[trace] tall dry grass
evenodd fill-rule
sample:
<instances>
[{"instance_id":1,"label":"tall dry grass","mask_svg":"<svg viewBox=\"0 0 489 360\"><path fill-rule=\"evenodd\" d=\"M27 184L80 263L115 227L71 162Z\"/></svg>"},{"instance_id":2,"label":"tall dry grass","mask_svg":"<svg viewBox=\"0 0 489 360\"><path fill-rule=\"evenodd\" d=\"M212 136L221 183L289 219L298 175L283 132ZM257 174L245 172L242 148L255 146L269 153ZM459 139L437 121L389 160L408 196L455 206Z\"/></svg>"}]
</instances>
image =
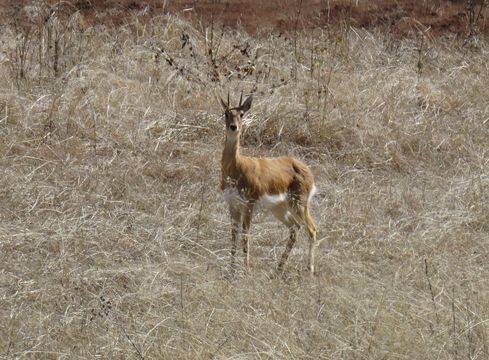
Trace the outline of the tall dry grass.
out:
<instances>
[{"instance_id":1,"label":"tall dry grass","mask_svg":"<svg viewBox=\"0 0 489 360\"><path fill-rule=\"evenodd\" d=\"M488 326L489 312L489 110L487 92L489 46L484 38L468 45L452 37L400 39L347 27L338 31L323 29L292 34L263 33L255 38L238 31L194 27L174 16L160 17L145 25L136 16L125 27L89 27L79 15L59 15L67 12L46 12L34 2L27 22L3 28L0 64L0 358L146 358L233 358L418 359L487 358L489 354ZM304 273L306 240L303 236L288 260L285 279L270 279L288 232L268 215L258 214L251 228L253 274L228 277L230 223L218 190L223 127L217 96L229 92L235 100L241 91L255 94L243 141L243 152L257 156L294 155L311 165L319 190L312 210L319 227L318 275L311 279Z\"/></svg>"}]
</instances>

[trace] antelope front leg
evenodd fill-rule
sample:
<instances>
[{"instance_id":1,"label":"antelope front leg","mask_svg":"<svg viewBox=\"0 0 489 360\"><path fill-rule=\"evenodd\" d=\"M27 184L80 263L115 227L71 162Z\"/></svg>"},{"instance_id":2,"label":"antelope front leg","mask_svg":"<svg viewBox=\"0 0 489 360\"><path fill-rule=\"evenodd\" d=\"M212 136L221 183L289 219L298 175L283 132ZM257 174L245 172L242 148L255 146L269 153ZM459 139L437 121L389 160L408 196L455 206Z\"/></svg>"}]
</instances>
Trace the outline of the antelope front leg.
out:
<instances>
[{"instance_id":1,"label":"antelope front leg","mask_svg":"<svg viewBox=\"0 0 489 360\"><path fill-rule=\"evenodd\" d=\"M249 272L250 265L249 242L248 232L251 224L252 215L253 211L253 204L249 204L244 215L243 227L242 240L242 245L244 258L244 262L245 270Z\"/></svg>"},{"instance_id":2,"label":"antelope front leg","mask_svg":"<svg viewBox=\"0 0 489 360\"><path fill-rule=\"evenodd\" d=\"M230 210L232 220L231 239L231 257L230 264L231 268L231 272L233 275L236 269L235 260L237 248L237 238L239 233L239 229L241 225L242 216L241 212L237 209L231 207Z\"/></svg>"},{"instance_id":3,"label":"antelope front leg","mask_svg":"<svg viewBox=\"0 0 489 360\"><path fill-rule=\"evenodd\" d=\"M238 224L233 221L231 233L231 258L230 262L231 270L234 274L235 268L235 261L237 246L238 226Z\"/></svg>"}]
</instances>

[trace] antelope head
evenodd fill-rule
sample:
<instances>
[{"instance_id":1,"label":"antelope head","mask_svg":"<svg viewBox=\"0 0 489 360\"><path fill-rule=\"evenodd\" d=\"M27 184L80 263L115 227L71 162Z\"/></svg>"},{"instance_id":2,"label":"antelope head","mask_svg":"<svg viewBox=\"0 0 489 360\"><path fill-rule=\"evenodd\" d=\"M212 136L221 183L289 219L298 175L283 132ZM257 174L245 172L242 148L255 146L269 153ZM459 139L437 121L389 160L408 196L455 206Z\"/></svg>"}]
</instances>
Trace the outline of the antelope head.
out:
<instances>
[{"instance_id":1,"label":"antelope head","mask_svg":"<svg viewBox=\"0 0 489 360\"><path fill-rule=\"evenodd\" d=\"M250 109L252 101L252 94L243 102L242 101L243 94L241 94L239 104L237 107L230 108L229 94L228 92L227 102L221 99L220 100L222 106L224 111L226 126L227 135L235 136L239 136L242 126L242 120L246 112Z\"/></svg>"}]
</instances>

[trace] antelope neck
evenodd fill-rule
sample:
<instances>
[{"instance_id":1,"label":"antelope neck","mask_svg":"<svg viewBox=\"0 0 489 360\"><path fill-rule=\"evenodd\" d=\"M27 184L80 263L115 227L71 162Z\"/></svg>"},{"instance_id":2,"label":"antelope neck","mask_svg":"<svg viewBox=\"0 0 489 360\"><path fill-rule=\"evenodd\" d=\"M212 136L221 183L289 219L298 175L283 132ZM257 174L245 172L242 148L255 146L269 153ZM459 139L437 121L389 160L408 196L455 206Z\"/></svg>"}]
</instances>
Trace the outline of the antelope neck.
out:
<instances>
[{"instance_id":1,"label":"antelope neck","mask_svg":"<svg viewBox=\"0 0 489 360\"><path fill-rule=\"evenodd\" d=\"M222 161L223 165L230 166L236 166L240 155L239 150L240 142L239 137L239 133L236 137L226 136L225 144L222 156Z\"/></svg>"}]
</instances>

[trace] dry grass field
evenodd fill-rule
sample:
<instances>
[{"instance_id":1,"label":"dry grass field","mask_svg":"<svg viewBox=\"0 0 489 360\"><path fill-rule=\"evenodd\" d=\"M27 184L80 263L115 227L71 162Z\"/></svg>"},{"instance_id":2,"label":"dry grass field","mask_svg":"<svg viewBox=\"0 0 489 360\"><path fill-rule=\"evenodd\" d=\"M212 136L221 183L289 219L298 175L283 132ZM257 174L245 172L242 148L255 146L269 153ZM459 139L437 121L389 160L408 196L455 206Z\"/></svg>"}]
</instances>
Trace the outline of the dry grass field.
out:
<instances>
[{"instance_id":1,"label":"dry grass field","mask_svg":"<svg viewBox=\"0 0 489 360\"><path fill-rule=\"evenodd\" d=\"M23 9L25 20L2 27L0 62L0 359L489 359L489 62L489 43L483 38L431 37L429 31L400 39L384 32L343 26L276 33L266 30L252 36L237 30L195 25L173 15L157 16L142 23L136 11L121 27L88 24L80 13L66 12L62 3L51 10L34 4ZM228 90L236 103L241 92L255 95L242 141L244 154L258 156L293 155L311 166L319 189L311 209L318 225L317 276L306 273L307 237L302 233L289 259L283 278L272 277L289 232L270 215L258 212L251 227L251 274L229 272L230 220L219 189L224 127L218 96L226 97Z\"/></svg>"}]
</instances>

